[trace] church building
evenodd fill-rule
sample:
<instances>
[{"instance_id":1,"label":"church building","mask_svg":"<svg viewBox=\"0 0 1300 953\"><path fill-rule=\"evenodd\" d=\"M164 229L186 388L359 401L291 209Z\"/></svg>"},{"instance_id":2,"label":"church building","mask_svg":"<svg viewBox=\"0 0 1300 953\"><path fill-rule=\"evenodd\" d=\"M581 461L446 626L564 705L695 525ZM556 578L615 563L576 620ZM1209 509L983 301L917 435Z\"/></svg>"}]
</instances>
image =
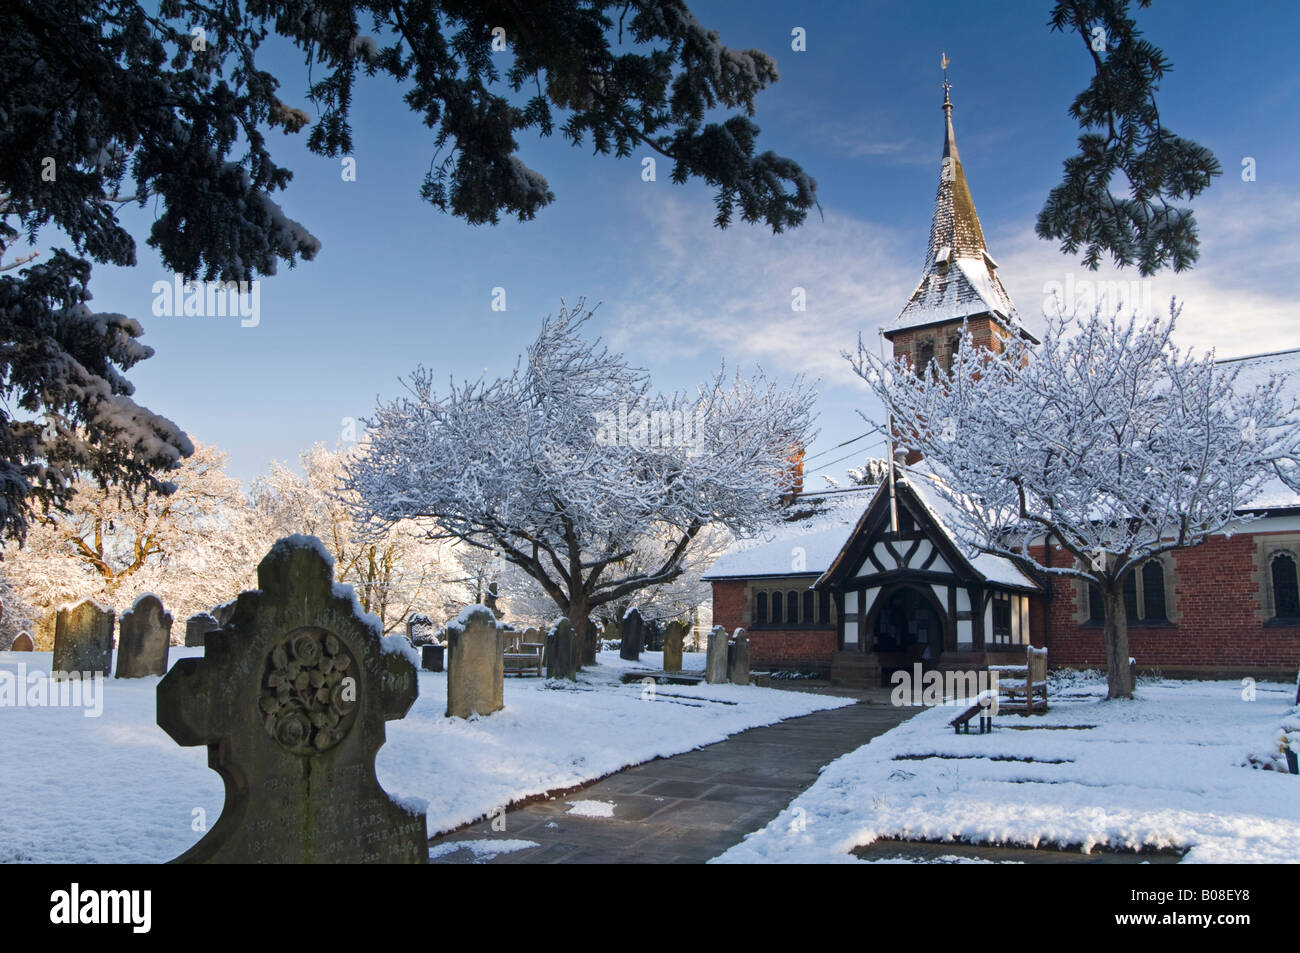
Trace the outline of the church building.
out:
<instances>
[{"instance_id":1,"label":"church building","mask_svg":"<svg viewBox=\"0 0 1300 953\"><path fill-rule=\"evenodd\" d=\"M829 509L813 518L784 524L760 538L740 541L723 554L703 577L712 584L714 624L747 629L755 669L798 671L830 677L836 684L863 687L887 684L890 673L921 663L926 669L969 670L1024 661L1024 645L1046 646L1052 667L1105 668L1100 599L1083 581L1027 574L1006 558L968 552L956 539L930 472L910 458L891 483L831 496ZM1258 518L1199 546L1161 554L1131 573L1124 589L1131 651L1141 670L1175 676L1251 676L1293 679L1300 660L1300 496L1278 482L1240 514ZM884 337L919 372L935 360L948 369L965 324L974 346L1000 350L1013 334L1038 343L1020 323L984 237L956 145L950 101L945 84L945 131L939 181L922 278ZM1238 383L1247 388L1274 371L1290 374L1289 388L1300 389L1299 348L1220 362L1240 365ZM1074 558L1058 545L1040 545L1033 554L1044 566Z\"/></svg>"}]
</instances>

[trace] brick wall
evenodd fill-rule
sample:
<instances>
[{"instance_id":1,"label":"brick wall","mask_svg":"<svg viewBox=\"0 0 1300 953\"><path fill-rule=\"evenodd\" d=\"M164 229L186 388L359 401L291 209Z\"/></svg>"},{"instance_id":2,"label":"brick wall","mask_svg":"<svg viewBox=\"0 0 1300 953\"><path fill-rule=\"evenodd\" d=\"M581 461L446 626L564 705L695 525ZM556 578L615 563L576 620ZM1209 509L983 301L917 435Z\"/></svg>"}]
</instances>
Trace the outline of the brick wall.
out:
<instances>
[{"instance_id":1,"label":"brick wall","mask_svg":"<svg viewBox=\"0 0 1300 953\"><path fill-rule=\"evenodd\" d=\"M802 670L823 669L829 671L832 656L837 648L837 634L834 628L821 629L803 628L786 629L750 628L746 630L750 640L751 664L755 669L793 669ZM745 626L746 584L744 580L713 581L713 624L724 626L730 632Z\"/></svg>"},{"instance_id":2,"label":"brick wall","mask_svg":"<svg viewBox=\"0 0 1300 953\"><path fill-rule=\"evenodd\" d=\"M1256 577L1257 543L1273 534L1237 534L1230 538L1216 536L1200 546L1173 552L1176 580L1173 593L1165 593L1169 611L1178 613L1178 623L1167 626L1129 625L1130 652L1143 670L1156 669L1171 674L1200 672L1207 675L1256 674L1293 678L1300 660L1300 627L1267 625L1261 619L1260 605L1263 597ZM1045 611L1050 615L1049 645L1052 665L1105 667L1105 657L1101 628L1079 624L1080 600L1076 584L1057 579L1053 584L1053 596ZM1064 551L1053 549L1052 559L1058 565L1070 557Z\"/></svg>"}]
</instances>

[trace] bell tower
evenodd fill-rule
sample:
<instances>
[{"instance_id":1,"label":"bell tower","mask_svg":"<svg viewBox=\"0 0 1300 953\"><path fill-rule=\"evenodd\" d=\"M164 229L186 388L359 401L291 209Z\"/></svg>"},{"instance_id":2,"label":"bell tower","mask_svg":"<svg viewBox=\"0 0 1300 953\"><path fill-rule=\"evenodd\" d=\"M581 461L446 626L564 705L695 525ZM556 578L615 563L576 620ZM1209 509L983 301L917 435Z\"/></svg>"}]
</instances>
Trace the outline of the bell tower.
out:
<instances>
[{"instance_id":1,"label":"bell tower","mask_svg":"<svg viewBox=\"0 0 1300 953\"><path fill-rule=\"evenodd\" d=\"M948 57L942 56L945 132L938 187L922 277L894 324L882 332L891 343L895 357L903 356L918 373L936 361L940 370L949 369L965 322L974 345L1002 351L1009 336L1018 335L1038 343L1020 324L1010 298L997 273L998 265L988 251L955 141L949 83L947 77Z\"/></svg>"}]
</instances>

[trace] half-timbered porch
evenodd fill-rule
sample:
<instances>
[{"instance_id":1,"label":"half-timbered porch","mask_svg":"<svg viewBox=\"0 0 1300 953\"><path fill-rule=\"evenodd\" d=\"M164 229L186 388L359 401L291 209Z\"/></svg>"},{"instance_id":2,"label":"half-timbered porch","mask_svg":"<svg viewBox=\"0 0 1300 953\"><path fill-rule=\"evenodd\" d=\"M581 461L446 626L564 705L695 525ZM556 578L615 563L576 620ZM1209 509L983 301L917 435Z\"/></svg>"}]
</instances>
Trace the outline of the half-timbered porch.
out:
<instances>
[{"instance_id":1,"label":"half-timbered porch","mask_svg":"<svg viewBox=\"0 0 1300 953\"><path fill-rule=\"evenodd\" d=\"M894 670L912 671L918 662L925 669L970 670L1024 661L1024 646L1030 642L1030 599L1040 593L1039 586L1007 560L984 555L967 556L944 522L942 502L921 474L902 470L894 485L899 528L892 530L889 485L881 486L830 567L814 584L814 589L829 592L837 610L837 650L832 661L832 680L842 685L863 686L886 684Z\"/></svg>"}]
</instances>

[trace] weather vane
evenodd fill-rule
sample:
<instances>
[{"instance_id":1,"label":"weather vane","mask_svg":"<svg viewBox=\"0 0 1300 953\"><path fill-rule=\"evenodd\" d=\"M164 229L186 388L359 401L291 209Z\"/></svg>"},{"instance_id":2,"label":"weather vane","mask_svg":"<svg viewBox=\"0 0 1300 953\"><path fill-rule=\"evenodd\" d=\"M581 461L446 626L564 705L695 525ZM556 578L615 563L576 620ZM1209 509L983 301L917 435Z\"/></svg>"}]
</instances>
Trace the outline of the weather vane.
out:
<instances>
[{"instance_id":1,"label":"weather vane","mask_svg":"<svg viewBox=\"0 0 1300 953\"><path fill-rule=\"evenodd\" d=\"M941 68L943 72L943 80L942 87L945 93L945 102L948 102L948 95L951 85L947 76L947 71L951 60L947 57L946 52L941 52Z\"/></svg>"}]
</instances>

